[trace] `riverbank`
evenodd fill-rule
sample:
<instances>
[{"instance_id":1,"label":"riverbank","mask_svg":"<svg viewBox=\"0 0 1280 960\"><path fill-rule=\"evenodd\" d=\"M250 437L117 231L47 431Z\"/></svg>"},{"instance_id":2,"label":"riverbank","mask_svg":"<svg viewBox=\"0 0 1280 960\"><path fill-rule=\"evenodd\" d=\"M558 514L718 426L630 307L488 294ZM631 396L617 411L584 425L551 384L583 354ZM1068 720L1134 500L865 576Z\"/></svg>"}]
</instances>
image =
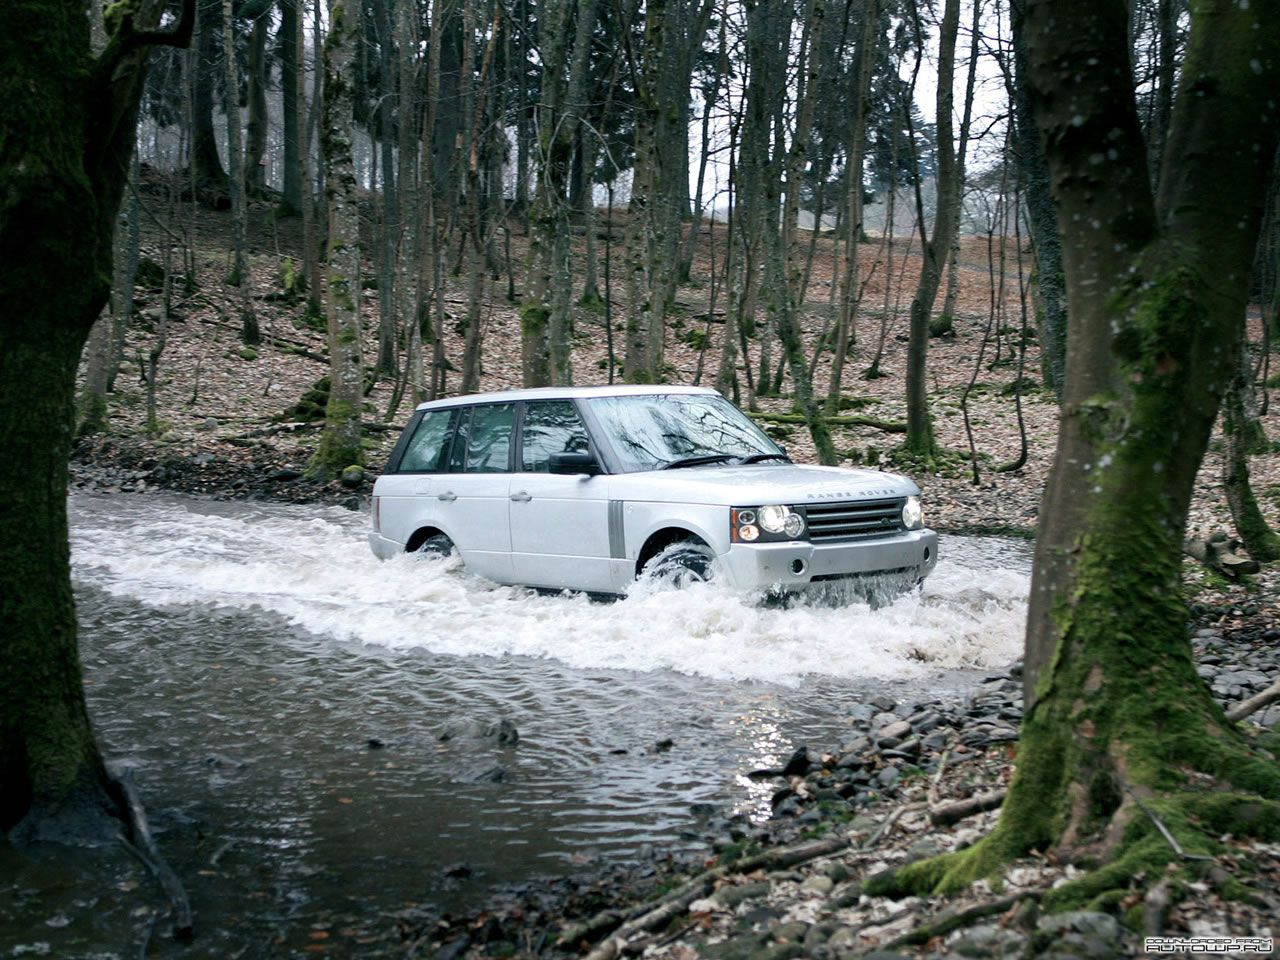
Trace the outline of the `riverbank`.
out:
<instances>
[{"instance_id":1,"label":"riverbank","mask_svg":"<svg viewBox=\"0 0 1280 960\"><path fill-rule=\"evenodd\" d=\"M1173 899L1141 893L1145 877L1133 877L1133 894L1112 896L1069 912L1044 913L1038 905L1043 893L1082 874L1076 867L1033 855L1008 867L999 882L980 882L956 897L891 899L864 894L866 880L899 864L970 845L994 827L1010 775L1023 708L1018 664L985 677L979 694L962 703L877 699L850 708L850 736L821 750L800 746L782 769L753 771L747 776L774 782L772 819L754 826L740 818L717 822L712 856L701 862L667 860L661 873L649 867L639 875L654 878L647 897L635 897L636 871L627 872L603 910L578 896L560 901L548 919L545 902L525 890L504 891L480 912L403 930L412 955L445 957L587 955L593 960L632 956L679 959L764 960L924 957L1087 957L1101 960L1141 955L1143 937L1280 937L1280 845L1224 836L1228 850ZM1201 676L1226 708L1280 680L1280 631L1228 634L1200 628L1191 639ZM1280 705L1272 705L1245 719L1252 736L1280 725Z\"/></svg>"}]
</instances>

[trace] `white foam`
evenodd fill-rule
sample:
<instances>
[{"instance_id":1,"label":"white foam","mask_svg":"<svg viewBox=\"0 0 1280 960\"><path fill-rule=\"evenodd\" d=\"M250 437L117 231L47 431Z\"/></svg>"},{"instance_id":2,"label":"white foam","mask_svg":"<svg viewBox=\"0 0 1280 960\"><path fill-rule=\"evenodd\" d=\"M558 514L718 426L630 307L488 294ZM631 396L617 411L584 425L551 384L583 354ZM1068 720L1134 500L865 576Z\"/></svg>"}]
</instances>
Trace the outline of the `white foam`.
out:
<instances>
[{"instance_id":1,"label":"white foam","mask_svg":"<svg viewBox=\"0 0 1280 960\"><path fill-rule=\"evenodd\" d=\"M919 677L947 668L1000 668L1020 653L1029 577L1021 570L989 565L979 541L964 546L974 559L970 565L949 558L945 544L938 568L924 586L875 611L862 602L841 606L762 607L753 599L714 585L695 585L682 591L642 589L615 603L595 603L582 596L541 596L525 589L497 586L468 575L453 561L406 556L382 563L370 554L364 538L367 519L343 510L274 505L213 505L174 497L72 498L73 561L78 579L151 605L215 604L240 609L262 608L314 633L399 649L419 648L446 655L552 657L572 667L649 671L667 669L719 679L794 682L806 675L887 679Z\"/></svg>"}]
</instances>

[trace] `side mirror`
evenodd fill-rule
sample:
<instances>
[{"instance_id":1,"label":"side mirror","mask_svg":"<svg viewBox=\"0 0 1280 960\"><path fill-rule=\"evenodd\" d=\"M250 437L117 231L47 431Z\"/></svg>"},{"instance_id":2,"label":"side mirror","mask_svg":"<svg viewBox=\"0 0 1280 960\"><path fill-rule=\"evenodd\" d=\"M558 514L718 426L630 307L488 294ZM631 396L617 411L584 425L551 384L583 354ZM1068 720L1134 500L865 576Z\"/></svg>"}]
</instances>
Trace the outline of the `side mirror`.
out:
<instances>
[{"instance_id":1,"label":"side mirror","mask_svg":"<svg viewBox=\"0 0 1280 960\"><path fill-rule=\"evenodd\" d=\"M599 466L594 456L588 452L563 452L549 454L549 470L550 474L571 475L594 475L600 472Z\"/></svg>"}]
</instances>

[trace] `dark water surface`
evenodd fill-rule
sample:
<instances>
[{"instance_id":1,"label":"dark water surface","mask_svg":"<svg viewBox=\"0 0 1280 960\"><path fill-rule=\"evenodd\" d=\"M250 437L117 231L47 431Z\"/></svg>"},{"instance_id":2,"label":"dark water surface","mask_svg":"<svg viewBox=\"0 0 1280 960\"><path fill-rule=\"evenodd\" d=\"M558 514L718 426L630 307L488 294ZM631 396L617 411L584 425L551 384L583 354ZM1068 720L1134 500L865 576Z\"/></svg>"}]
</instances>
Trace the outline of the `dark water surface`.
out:
<instances>
[{"instance_id":1,"label":"dark water surface","mask_svg":"<svg viewBox=\"0 0 1280 960\"><path fill-rule=\"evenodd\" d=\"M641 590L615 604L537 594L478 581L449 561L411 558L379 564L363 544L364 518L340 509L208 501L162 495L71 498L73 557L90 707L100 740L111 761L132 767L163 848L191 892L199 936L190 947L176 948L155 931L153 956L346 955L393 926L385 915L426 900L452 910L474 902L492 883L561 872L600 858L632 860L686 844L703 803L766 817L771 787L743 777L750 769L779 764L797 744L830 745L848 729L848 708L881 691L899 699L959 695L982 670L1001 667L1018 654L1024 620L1029 549L1022 543L984 538L945 538L939 567L924 589L875 612L862 603L773 609L714 586L675 592ZM131 885L148 883L139 870L122 866L91 895L62 881L66 860L52 866L0 847L0 956L136 956L149 922ZM492 735L502 720L519 732L515 746Z\"/></svg>"}]
</instances>

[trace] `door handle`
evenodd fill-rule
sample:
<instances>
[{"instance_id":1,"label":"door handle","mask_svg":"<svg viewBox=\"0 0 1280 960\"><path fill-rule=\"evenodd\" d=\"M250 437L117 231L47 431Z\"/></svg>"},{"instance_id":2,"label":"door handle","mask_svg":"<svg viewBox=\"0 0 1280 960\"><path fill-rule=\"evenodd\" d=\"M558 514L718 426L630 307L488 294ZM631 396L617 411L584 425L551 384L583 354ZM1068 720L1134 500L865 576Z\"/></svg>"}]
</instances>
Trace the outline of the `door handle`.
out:
<instances>
[{"instance_id":1,"label":"door handle","mask_svg":"<svg viewBox=\"0 0 1280 960\"><path fill-rule=\"evenodd\" d=\"M448 502L456 501L457 497L452 491L447 491L438 495L438 500Z\"/></svg>"},{"instance_id":2,"label":"door handle","mask_svg":"<svg viewBox=\"0 0 1280 960\"><path fill-rule=\"evenodd\" d=\"M510 500L517 502L528 502L532 500L531 495L525 491L520 491L510 495Z\"/></svg>"}]
</instances>

